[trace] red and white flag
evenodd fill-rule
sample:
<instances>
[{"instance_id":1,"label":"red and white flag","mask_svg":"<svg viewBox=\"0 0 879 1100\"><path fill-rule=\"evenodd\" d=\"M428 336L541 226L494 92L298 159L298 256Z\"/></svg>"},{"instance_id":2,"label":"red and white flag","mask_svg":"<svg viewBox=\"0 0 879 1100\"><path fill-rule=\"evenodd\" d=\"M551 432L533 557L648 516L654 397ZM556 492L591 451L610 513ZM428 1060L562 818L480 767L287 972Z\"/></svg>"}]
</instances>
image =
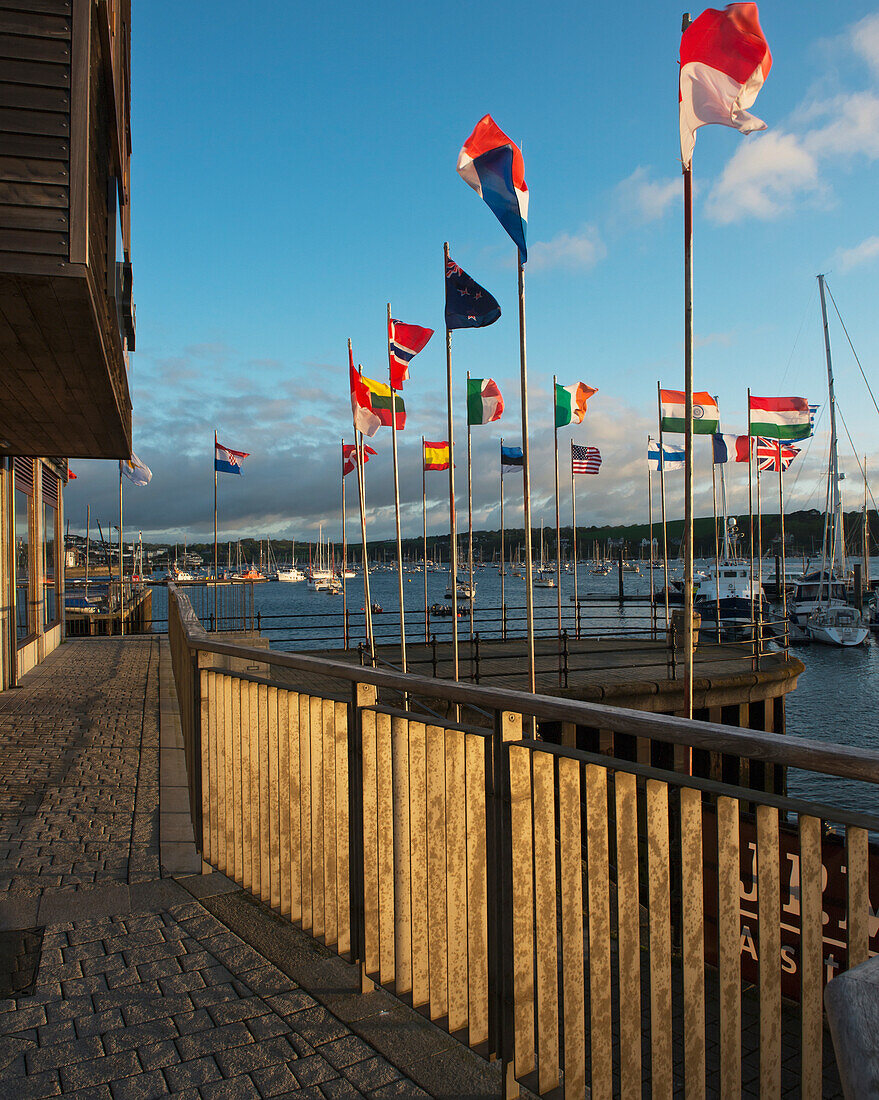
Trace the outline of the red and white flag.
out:
<instances>
[{"instance_id":1,"label":"red and white flag","mask_svg":"<svg viewBox=\"0 0 879 1100\"><path fill-rule=\"evenodd\" d=\"M409 377L408 368L410 362L426 345L433 334L434 330L420 326L401 322L395 319L388 319L388 337L390 384L392 389L399 390Z\"/></svg>"},{"instance_id":2,"label":"red and white flag","mask_svg":"<svg viewBox=\"0 0 879 1100\"><path fill-rule=\"evenodd\" d=\"M343 477L357 468L357 449L356 445L342 443L342 457L343 461L342 472ZM363 464L365 465L377 452L366 444L363 444Z\"/></svg>"},{"instance_id":3,"label":"red and white flag","mask_svg":"<svg viewBox=\"0 0 879 1100\"><path fill-rule=\"evenodd\" d=\"M732 3L723 10L707 9L683 32L680 50L680 121L681 157L684 168L690 167L697 129L704 124L722 124L747 133L766 129L766 124L746 111L753 104L771 68L772 60L768 45L760 27L757 5L753 3Z\"/></svg>"}]
</instances>

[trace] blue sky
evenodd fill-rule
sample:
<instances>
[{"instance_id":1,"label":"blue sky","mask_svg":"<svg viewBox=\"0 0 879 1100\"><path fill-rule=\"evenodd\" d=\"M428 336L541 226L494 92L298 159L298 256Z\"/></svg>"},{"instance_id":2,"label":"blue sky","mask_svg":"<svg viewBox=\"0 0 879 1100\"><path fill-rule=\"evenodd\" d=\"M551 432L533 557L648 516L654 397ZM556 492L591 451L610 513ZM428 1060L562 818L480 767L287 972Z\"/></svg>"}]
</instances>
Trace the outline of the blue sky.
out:
<instances>
[{"instance_id":1,"label":"blue sky","mask_svg":"<svg viewBox=\"0 0 879 1100\"><path fill-rule=\"evenodd\" d=\"M386 302L398 318L438 329L404 388L409 422L399 439L405 531L421 528L420 436L445 438L442 246L499 300L504 315L493 327L453 335L457 423L463 420L465 373L496 378L507 402L503 422L473 429L475 524L498 527L497 445L520 436L514 247L490 212L455 172L457 153L477 120L487 111L522 148L530 196L526 301L535 523L553 516L551 378L599 387L583 426L559 435L602 448L603 473L578 485L579 523L641 522L648 518L644 445L656 422L656 385L683 386L682 212L677 117L677 61L682 7L652 0L614 7L577 3L480 5L351 4L306 8L280 3L151 3L133 5L132 239L138 344L131 364L135 450L155 473L150 487L126 490L126 530L142 528L146 537L206 539L212 531L212 437L251 454L242 478L220 477L221 534L314 538L318 523L339 524L339 441L351 437L346 340L369 377L386 379ZM747 138L721 126L700 129L694 158L696 387L718 395L725 431L746 431L746 388L762 395L802 394L817 404L827 393L815 273L825 271L865 372L877 384L879 233L875 180L879 155L879 6L854 0L842 5L785 0L761 5L761 23L773 53L774 66L753 110L770 128ZM838 402L859 451L878 469L877 415L833 313L831 323ZM65 500L72 529L83 527L86 503L102 522L114 520L116 464L79 461ZM372 442L380 454L369 464L370 535L389 536L393 529L390 435L382 429ZM786 478L789 507L821 507L826 435L821 431ZM709 443L698 441L697 514L711 511ZM429 480L431 530L447 525L443 474ZM848 442L841 450L850 507L862 498ZM746 508L746 467L730 473L732 509ZM670 515L680 514L682 485L670 483ZM569 479L563 475L562 515L570 515ZM507 522L517 519L508 480Z\"/></svg>"}]
</instances>

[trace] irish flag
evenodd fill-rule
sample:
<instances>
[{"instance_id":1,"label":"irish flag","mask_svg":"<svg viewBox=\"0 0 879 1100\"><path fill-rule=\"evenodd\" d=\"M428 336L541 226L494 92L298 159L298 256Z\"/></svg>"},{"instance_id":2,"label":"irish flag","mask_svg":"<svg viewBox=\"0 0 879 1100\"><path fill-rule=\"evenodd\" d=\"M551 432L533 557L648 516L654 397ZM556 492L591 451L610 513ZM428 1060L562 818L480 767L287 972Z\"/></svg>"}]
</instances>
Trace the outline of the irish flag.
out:
<instances>
[{"instance_id":1,"label":"irish flag","mask_svg":"<svg viewBox=\"0 0 879 1100\"><path fill-rule=\"evenodd\" d=\"M685 391L660 390L661 418L661 430L665 433L684 433L686 429L685 418ZM717 432L719 421L718 405L708 392L695 392L693 396L693 434L713 434Z\"/></svg>"},{"instance_id":2,"label":"irish flag","mask_svg":"<svg viewBox=\"0 0 879 1100\"><path fill-rule=\"evenodd\" d=\"M745 134L766 129L766 124L747 111L752 106L771 68L772 60L768 45L760 27L757 5L753 3L732 3L723 10L707 9L683 32L680 49L680 85L679 90L681 157L684 168L690 167L697 128L707 124L722 124L736 129Z\"/></svg>"},{"instance_id":3,"label":"irish flag","mask_svg":"<svg viewBox=\"0 0 879 1100\"><path fill-rule=\"evenodd\" d=\"M808 438L811 432L809 404L805 398L797 397L763 398L749 395L749 435L782 440L799 440Z\"/></svg>"},{"instance_id":4,"label":"irish flag","mask_svg":"<svg viewBox=\"0 0 879 1100\"><path fill-rule=\"evenodd\" d=\"M504 407L504 403L500 391L493 379L476 379L472 378L467 380L467 425L484 424L501 419Z\"/></svg>"},{"instance_id":5,"label":"irish flag","mask_svg":"<svg viewBox=\"0 0 879 1100\"><path fill-rule=\"evenodd\" d=\"M555 385L555 424L556 428L565 426L573 422L582 423L586 413L588 399L598 391L582 382L578 382L571 386Z\"/></svg>"}]
</instances>

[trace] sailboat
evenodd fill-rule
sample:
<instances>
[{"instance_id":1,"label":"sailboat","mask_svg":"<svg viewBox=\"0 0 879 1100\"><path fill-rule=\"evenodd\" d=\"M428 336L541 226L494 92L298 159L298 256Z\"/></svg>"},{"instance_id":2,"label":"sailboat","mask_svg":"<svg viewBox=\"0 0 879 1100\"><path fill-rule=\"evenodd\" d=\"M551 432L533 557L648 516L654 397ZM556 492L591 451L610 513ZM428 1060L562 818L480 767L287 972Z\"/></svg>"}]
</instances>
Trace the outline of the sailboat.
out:
<instances>
[{"instance_id":1,"label":"sailboat","mask_svg":"<svg viewBox=\"0 0 879 1100\"><path fill-rule=\"evenodd\" d=\"M820 643L842 647L851 647L863 644L869 635L869 627L856 608L840 604L834 598L832 586L845 583L845 550L842 505L840 495L834 387L823 275L818 275L825 341L831 432L828 477L827 507L822 550L822 566L818 580L818 606L809 614L805 626L811 639Z\"/></svg>"},{"instance_id":2,"label":"sailboat","mask_svg":"<svg viewBox=\"0 0 879 1100\"><path fill-rule=\"evenodd\" d=\"M546 568L544 558L544 529L543 522L541 522L541 540L540 545L541 549L540 560L540 565L533 582L534 587L550 588L554 588L556 584L555 576L552 570Z\"/></svg>"}]
</instances>

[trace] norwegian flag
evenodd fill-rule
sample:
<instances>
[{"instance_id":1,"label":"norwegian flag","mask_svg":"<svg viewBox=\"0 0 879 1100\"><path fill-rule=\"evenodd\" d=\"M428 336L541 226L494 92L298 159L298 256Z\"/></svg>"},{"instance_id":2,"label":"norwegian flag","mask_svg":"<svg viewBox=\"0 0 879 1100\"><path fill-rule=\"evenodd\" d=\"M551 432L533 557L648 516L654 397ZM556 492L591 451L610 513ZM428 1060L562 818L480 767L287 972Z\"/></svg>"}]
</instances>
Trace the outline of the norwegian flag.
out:
<instances>
[{"instance_id":1,"label":"norwegian flag","mask_svg":"<svg viewBox=\"0 0 879 1100\"><path fill-rule=\"evenodd\" d=\"M412 358L424 348L433 334L434 330L416 325L401 322L394 319L388 319L388 336L390 379L391 389L398 390L402 388L402 383L409 378L408 367Z\"/></svg>"},{"instance_id":2,"label":"norwegian flag","mask_svg":"<svg viewBox=\"0 0 879 1100\"><path fill-rule=\"evenodd\" d=\"M779 465L782 472L787 470L793 460L800 452L800 448L795 447L778 440L757 436L756 445L757 472L779 472Z\"/></svg>"},{"instance_id":3,"label":"norwegian flag","mask_svg":"<svg viewBox=\"0 0 879 1100\"><path fill-rule=\"evenodd\" d=\"M342 474L343 477L357 468L357 448L355 444L346 444L342 443L342 461L343 459ZM369 458L377 453L376 451L367 445L363 443L363 460L364 466L369 460Z\"/></svg>"},{"instance_id":4,"label":"norwegian flag","mask_svg":"<svg viewBox=\"0 0 879 1100\"><path fill-rule=\"evenodd\" d=\"M582 447L572 443L571 447L572 467L572 474L598 474L602 460L599 449L595 447Z\"/></svg>"}]
</instances>

